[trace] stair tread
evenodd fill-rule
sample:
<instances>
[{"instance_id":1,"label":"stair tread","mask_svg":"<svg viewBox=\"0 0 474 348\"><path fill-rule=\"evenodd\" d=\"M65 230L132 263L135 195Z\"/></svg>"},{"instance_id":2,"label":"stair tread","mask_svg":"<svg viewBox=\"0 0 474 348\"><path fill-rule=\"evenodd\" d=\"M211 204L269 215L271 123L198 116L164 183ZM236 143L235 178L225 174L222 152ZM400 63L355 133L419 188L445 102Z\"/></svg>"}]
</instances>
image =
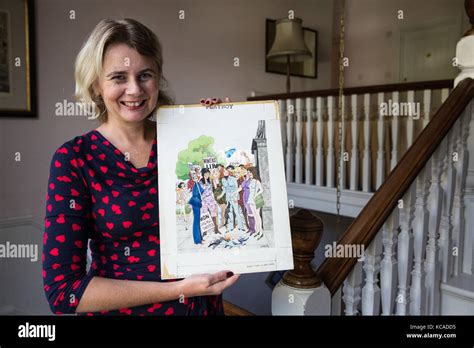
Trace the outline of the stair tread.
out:
<instances>
[{"instance_id":1,"label":"stair tread","mask_svg":"<svg viewBox=\"0 0 474 348\"><path fill-rule=\"evenodd\" d=\"M441 287L446 290L458 293L462 293L466 296L467 295L474 296L474 275L462 273L450 279L445 283Z\"/></svg>"}]
</instances>

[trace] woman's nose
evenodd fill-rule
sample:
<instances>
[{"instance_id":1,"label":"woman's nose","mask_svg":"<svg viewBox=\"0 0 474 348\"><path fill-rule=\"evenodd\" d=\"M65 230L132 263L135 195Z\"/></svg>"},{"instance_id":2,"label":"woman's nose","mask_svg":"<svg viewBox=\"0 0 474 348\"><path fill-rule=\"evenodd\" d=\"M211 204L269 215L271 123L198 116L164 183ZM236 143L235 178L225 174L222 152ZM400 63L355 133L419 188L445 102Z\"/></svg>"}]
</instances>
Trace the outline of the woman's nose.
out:
<instances>
[{"instance_id":1,"label":"woman's nose","mask_svg":"<svg viewBox=\"0 0 474 348\"><path fill-rule=\"evenodd\" d=\"M130 79L128 84L127 87L127 91L126 89L127 94L134 95L139 95L141 94L143 89L139 82L135 79Z\"/></svg>"}]
</instances>

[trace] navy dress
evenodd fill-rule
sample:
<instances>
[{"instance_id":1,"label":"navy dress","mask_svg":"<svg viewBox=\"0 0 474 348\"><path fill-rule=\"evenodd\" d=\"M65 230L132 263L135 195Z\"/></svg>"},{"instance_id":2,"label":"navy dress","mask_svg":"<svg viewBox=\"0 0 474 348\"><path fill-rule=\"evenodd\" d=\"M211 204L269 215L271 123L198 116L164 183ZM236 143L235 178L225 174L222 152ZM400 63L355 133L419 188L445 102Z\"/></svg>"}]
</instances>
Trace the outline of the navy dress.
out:
<instances>
[{"instance_id":1,"label":"navy dress","mask_svg":"<svg viewBox=\"0 0 474 348\"><path fill-rule=\"evenodd\" d=\"M159 228L157 160L156 154L157 142L155 138L146 168L137 168L111 143L99 131L93 130L64 143L54 154L51 163L46 203L44 246L42 255L44 288L51 309L55 314L75 313L79 302L90 280L95 276L115 279L166 282L160 278L160 243ZM86 315L223 315L222 295L187 298L110 311L94 312ZM92 256L91 269L86 270L88 240Z\"/></svg>"}]
</instances>

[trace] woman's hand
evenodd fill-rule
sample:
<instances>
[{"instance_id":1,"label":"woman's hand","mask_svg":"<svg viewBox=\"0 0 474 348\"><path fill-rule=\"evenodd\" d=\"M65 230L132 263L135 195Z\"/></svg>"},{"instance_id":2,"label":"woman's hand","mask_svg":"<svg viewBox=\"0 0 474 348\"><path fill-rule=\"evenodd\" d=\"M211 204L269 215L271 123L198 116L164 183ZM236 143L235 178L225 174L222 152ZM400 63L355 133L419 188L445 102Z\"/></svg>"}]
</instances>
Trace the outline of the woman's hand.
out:
<instances>
[{"instance_id":1,"label":"woman's hand","mask_svg":"<svg viewBox=\"0 0 474 348\"><path fill-rule=\"evenodd\" d=\"M200 101L201 105L208 106L217 104L222 102L223 101L219 98L202 98ZM230 103L231 101L229 97L225 97L224 99L224 103Z\"/></svg>"},{"instance_id":2,"label":"woman's hand","mask_svg":"<svg viewBox=\"0 0 474 348\"><path fill-rule=\"evenodd\" d=\"M212 295L219 295L226 289L234 284L239 279L240 275L236 275L228 271L221 271L213 274L204 274L191 276L180 281L180 293L186 297L190 297Z\"/></svg>"}]
</instances>

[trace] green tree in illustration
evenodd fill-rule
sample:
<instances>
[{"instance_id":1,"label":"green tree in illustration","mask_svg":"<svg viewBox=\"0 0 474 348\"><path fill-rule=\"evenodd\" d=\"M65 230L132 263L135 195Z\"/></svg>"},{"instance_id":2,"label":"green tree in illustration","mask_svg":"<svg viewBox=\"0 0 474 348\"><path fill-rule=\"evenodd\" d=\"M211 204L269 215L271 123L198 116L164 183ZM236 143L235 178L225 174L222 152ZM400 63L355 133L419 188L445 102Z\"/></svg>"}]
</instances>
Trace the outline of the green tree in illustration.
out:
<instances>
[{"instance_id":1,"label":"green tree in illustration","mask_svg":"<svg viewBox=\"0 0 474 348\"><path fill-rule=\"evenodd\" d=\"M203 166L203 158L210 157L215 157L219 161L221 156L213 149L214 139L209 136L202 135L196 139L190 141L187 149L183 150L178 153L178 159L176 165L176 170L175 172L178 179L183 180L189 179L189 172L188 163Z\"/></svg>"}]
</instances>

